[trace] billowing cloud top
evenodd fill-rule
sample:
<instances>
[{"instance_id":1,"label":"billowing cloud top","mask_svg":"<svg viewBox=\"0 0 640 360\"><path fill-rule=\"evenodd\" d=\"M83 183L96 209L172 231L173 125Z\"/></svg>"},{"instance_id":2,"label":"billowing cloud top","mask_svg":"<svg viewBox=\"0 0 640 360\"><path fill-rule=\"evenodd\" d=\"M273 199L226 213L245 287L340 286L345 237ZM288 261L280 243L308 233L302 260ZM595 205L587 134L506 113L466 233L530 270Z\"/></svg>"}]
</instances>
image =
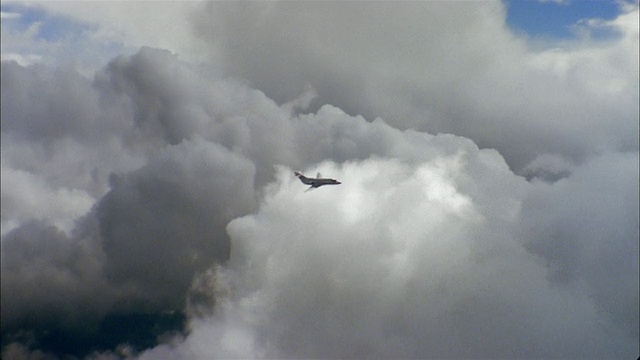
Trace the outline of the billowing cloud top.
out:
<instances>
[{"instance_id":1,"label":"billowing cloud top","mask_svg":"<svg viewBox=\"0 0 640 360\"><path fill-rule=\"evenodd\" d=\"M88 77L85 62L47 61L59 40L25 35L19 41L41 40L45 56L21 63L3 55L1 83L2 99L2 358L42 356L173 358L634 358L638 353L638 53L637 6L625 6L617 19L596 24L614 30L616 37L595 41L588 38L560 44L558 49L535 50L506 28L502 3L208 3L172 4L179 26L175 37L156 42L141 23L107 25L122 11L122 4L95 5L109 10L100 15L85 5L70 8L63 3L45 5L50 12L93 23L89 34L116 29L135 35L125 47L152 44L106 60ZM323 174L340 180L342 185L306 191L292 171ZM21 19L19 8L3 10L3 22Z\"/></svg>"}]
</instances>

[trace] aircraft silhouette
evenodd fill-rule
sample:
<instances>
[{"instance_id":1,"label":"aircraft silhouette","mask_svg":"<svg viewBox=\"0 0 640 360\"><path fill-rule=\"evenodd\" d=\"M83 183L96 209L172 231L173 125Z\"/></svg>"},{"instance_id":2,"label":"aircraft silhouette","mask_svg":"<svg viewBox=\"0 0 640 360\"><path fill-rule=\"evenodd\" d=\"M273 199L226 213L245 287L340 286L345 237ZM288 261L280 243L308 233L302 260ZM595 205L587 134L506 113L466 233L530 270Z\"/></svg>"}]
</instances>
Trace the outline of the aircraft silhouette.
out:
<instances>
[{"instance_id":1,"label":"aircraft silhouette","mask_svg":"<svg viewBox=\"0 0 640 360\"><path fill-rule=\"evenodd\" d=\"M293 172L301 181L303 183L311 186L305 192L324 185L337 185L342 183L334 179L326 178L322 178L320 173L317 174L317 178L309 178L298 172Z\"/></svg>"}]
</instances>

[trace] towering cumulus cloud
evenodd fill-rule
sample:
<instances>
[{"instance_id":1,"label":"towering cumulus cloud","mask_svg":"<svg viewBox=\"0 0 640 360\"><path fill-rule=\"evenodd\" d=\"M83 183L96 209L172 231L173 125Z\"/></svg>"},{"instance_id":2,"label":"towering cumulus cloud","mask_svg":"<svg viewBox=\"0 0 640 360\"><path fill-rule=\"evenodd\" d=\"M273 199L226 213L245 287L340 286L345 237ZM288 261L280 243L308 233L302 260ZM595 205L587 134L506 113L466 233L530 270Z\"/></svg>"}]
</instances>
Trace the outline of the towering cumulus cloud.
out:
<instances>
[{"instance_id":1,"label":"towering cumulus cloud","mask_svg":"<svg viewBox=\"0 0 640 360\"><path fill-rule=\"evenodd\" d=\"M193 322L194 332L178 347L163 346L142 357L208 358L216 356L236 358L360 357L493 358L599 357L633 355L636 330L627 325L638 322L631 303L637 302L634 286L634 264L628 263L622 281L630 286L594 284L611 275L607 259L583 259L585 267L597 264L601 271L581 270L574 280L558 285L539 257L529 252L519 222L529 184L512 174L497 153L473 149L460 139L450 138L446 142L458 148L458 152L417 163L399 159L373 158L341 164L323 163L318 167L350 182L324 192L304 193L284 168L276 184L270 187L259 213L231 221L228 227L233 249L228 268L217 275L217 290L226 294L213 317ZM633 250L636 233L620 237L617 246ZM616 293L630 304L610 304L610 293ZM439 145L437 139L424 138L424 151ZM601 247L600 239L585 239L585 247ZM627 308L627 318L617 318L618 305ZM593 291L603 294L603 302L589 297ZM579 242L589 231L579 232L574 239ZM634 220L629 219L625 227L633 232ZM616 249L611 257L624 258ZM545 239L540 231L533 238Z\"/></svg>"},{"instance_id":2,"label":"towering cumulus cloud","mask_svg":"<svg viewBox=\"0 0 640 360\"><path fill-rule=\"evenodd\" d=\"M2 357L189 359L236 358L636 358L639 351L638 95L637 48L637 7L627 6L618 18L599 25L616 30L610 39L573 43L564 50L533 51L504 26L504 5L485 1L477 4L412 3L400 5L348 3L191 4L188 8L195 41L218 63L202 63L169 50L142 46L132 54L112 57L88 78L71 65L24 64L2 61L2 168L1 313ZM342 181L340 185L309 190L292 173L323 174ZM65 4L47 5L64 13ZM82 19L81 8L68 12Z\"/></svg>"}]
</instances>

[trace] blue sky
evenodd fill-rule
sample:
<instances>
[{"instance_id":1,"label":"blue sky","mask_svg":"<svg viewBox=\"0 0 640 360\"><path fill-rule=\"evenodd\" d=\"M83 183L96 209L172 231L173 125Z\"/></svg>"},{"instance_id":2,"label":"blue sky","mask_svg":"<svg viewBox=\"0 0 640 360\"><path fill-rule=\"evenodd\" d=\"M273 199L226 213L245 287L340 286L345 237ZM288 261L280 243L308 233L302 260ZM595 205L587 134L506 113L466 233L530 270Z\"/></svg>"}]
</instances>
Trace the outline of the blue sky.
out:
<instances>
[{"instance_id":1,"label":"blue sky","mask_svg":"<svg viewBox=\"0 0 640 360\"><path fill-rule=\"evenodd\" d=\"M48 13L44 10L37 8L28 7L17 5L8 5L2 4L2 12L19 14L19 17L5 20L11 22L11 27L19 31L25 31L32 25L37 22L41 23L39 30L36 36L36 40L53 41L72 36L79 36L84 32L92 28L89 24L84 24L66 17L57 16L53 14Z\"/></svg>"},{"instance_id":2,"label":"blue sky","mask_svg":"<svg viewBox=\"0 0 640 360\"><path fill-rule=\"evenodd\" d=\"M33 60L50 64L70 61L78 66L83 67L90 73L96 64L100 64L109 58L115 56L123 51L123 45L103 39L96 41L94 36L99 30L99 25L77 20L71 17L59 15L38 7L32 7L14 3L7 4L3 3L1 7L3 15L2 24L3 39L2 50L3 59L12 59L24 63L31 63Z\"/></svg>"},{"instance_id":3,"label":"blue sky","mask_svg":"<svg viewBox=\"0 0 640 360\"><path fill-rule=\"evenodd\" d=\"M580 20L594 18L609 20L614 19L620 12L620 1L611 0L506 0L507 8L507 24L516 32L531 37L564 40L569 40L577 36L574 27ZM90 29L89 25L84 25L66 18L49 14L45 11L13 4L2 4L2 12L12 12L21 14L20 18L11 20L13 27L19 30L24 30L38 20L42 22L37 38L48 41L54 41L63 37L73 36ZM605 29L599 33L592 33L594 37L606 35Z\"/></svg>"},{"instance_id":4,"label":"blue sky","mask_svg":"<svg viewBox=\"0 0 640 360\"><path fill-rule=\"evenodd\" d=\"M584 19L597 18L605 20L614 19L620 12L619 1L611 0L567 0L559 2L553 1L525 0L507 0L507 24L518 33L524 33L532 37L541 37L555 39L567 40L575 37L576 33L572 30L574 25ZM606 33L591 33L597 37Z\"/></svg>"}]
</instances>

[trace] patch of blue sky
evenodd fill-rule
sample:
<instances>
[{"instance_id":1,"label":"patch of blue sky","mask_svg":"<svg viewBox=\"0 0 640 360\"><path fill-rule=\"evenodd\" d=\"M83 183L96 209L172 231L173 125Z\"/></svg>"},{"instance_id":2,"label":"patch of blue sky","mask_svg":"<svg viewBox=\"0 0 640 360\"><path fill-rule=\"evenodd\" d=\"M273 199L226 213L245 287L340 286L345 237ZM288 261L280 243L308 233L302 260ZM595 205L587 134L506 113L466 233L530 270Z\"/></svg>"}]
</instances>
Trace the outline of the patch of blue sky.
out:
<instances>
[{"instance_id":1,"label":"patch of blue sky","mask_svg":"<svg viewBox=\"0 0 640 360\"><path fill-rule=\"evenodd\" d=\"M56 42L60 40L67 39L80 36L94 29L87 24L81 23L68 18L53 15L39 8L22 6L14 4L2 4L1 8L2 12L21 14L20 16L10 20L12 29L23 32L30 28L33 24L40 23L38 31L34 36L34 40L40 40L48 42Z\"/></svg>"},{"instance_id":2,"label":"patch of blue sky","mask_svg":"<svg viewBox=\"0 0 640 360\"><path fill-rule=\"evenodd\" d=\"M5 16L1 25L4 39L9 39L13 36L13 41L2 42L2 51L7 57L41 59L36 62L42 62L50 64L62 64L70 62L84 68L84 72L88 74L99 67L107 59L124 52L124 46L120 41L102 38L98 40L94 37L100 31L97 25L81 22L68 17L57 15L38 7L28 6L13 3L7 4L1 3L1 9ZM18 34L28 34L29 41Z\"/></svg>"},{"instance_id":3,"label":"patch of blue sky","mask_svg":"<svg viewBox=\"0 0 640 360\"><path fill-rule=\"evenodd\" d=\"M587 27L586 21L590 19L598 19L606 21L615 19L621 12L621 1L617 0L505 0L507 8L507 25L516 32L534 38L544 38L552 40L573 40L585 35L585 31L588 31L588 36L593 39L603 39L612 37L617 35L612 29L605 27Z\"/></svg>"}]
</instances>

